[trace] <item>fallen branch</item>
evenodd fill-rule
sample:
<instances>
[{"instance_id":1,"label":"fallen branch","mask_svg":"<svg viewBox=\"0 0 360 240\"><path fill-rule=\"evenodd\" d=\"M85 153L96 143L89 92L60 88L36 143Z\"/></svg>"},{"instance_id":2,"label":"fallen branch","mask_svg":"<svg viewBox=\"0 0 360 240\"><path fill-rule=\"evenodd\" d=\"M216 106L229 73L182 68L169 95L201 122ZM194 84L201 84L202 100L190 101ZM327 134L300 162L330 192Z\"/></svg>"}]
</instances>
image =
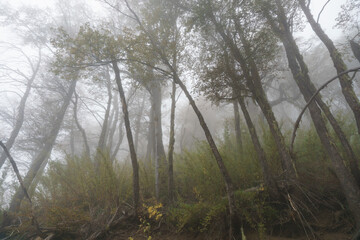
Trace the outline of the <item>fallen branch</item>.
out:
<instances>
[{"instance_id":1,"label":"fallen branch","mask_svg":"<svg viewBox=\"0 0 360 240\"><path fill-rule=\"evenodd\" d=\"M313 101L320 92L322 90L329 84L337 79L343 75L347 74L351 72L354 72L353 77L352 75L351 81L355 78L356 74L360 69L360 67L357 67L343 72L324 83L312 96L305 106L302 110L297 119L295 123L290 146L290 153L293 154L293 147L296 135L296 132L299 127L299 125L303 115L308 107Z\"/></svg>"},{"instance_id":2,"label":"fallen branch","mask_svg":"<svg viewBox=\"0 0 360 240\"><path fill-rule=\"evenodd\" d=\"M0 141L0 145L3 149L5 153L9 159L13 168L15 172L21 187L24 192L25 196L28 200L30 204L32 210L31 215L32 221L35 226L38 233L40 237L44 238L46 237L44 233L41 230L38 222L33 211L33 205L31 199L23 182L17 166L15 160L13 159L5 145L4 145L2 141Z\"/></svg>"}]
</instances>

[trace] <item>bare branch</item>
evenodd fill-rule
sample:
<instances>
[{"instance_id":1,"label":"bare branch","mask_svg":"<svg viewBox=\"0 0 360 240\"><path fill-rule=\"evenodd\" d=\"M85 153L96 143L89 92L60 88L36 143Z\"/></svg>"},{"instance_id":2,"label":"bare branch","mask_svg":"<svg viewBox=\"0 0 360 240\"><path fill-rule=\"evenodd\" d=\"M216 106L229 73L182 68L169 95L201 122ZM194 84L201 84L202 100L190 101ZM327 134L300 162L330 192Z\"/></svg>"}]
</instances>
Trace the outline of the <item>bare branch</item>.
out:
<instances>
[{"instance_id":1,"label":"bare branch","mask_svg":"<svg viewBox=\"0 0 360 240\"><path fill-rule=\"evenodd\" d=\"M318 15L317 19L317 23L319 23L319 20L322 13L327 5L331 0L328 0L323 6L321 10Z\"/></svg>"},{"instance_id":2,"label":"bare branch","mask_svg":"<svg viewBox=\"0 0 360 240\"><path fill-rule=\"evenodd\" d=\"M302 110L297 119L295 123L290 146L290 153L293 153L293 147L296 135L296 132L299 127L299 124L303 115L308 107L320 92L322 90L329 84L342 76L351 72L354 72L353 77L352 75L351 82L355 77L357 72L360 71L360 67L357 67L343 72L324 83L313 95Z\"/></svg>"}]
</instances>

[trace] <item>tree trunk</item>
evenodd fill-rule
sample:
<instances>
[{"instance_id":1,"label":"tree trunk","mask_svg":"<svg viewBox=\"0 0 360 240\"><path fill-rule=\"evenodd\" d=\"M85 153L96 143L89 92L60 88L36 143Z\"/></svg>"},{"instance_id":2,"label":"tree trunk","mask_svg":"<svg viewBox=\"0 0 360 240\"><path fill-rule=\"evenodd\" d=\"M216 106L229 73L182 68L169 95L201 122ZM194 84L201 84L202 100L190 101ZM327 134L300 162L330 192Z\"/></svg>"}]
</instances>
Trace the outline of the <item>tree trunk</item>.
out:
<instances>
[{"instance_id":1,"label":"tree trunk","mask_svg":"<svg viewBox=\"0 0 360 240\"><path fill-rule=\"evenodd\" d=\"M143 97L142 101L141 106L138 113L137 114L135 124L135 150L137 151L139 143L139 136L141 129L141 118L142 118L145 106L145 97Z\"/></svg>"},{"instance_id":2,"label":"tree trunk","mask_svg":"<svg viewBox=\"0 0 360 240\"><path fill-rule=\"evenodd\" d=\"M335 68L338 74L339 74L347 70L347 67L342 58L341 54L335 46L333 42L323 30L320 24L316 22L314 18L311 13L310 9L306 5L305 0L299 0L300 5L305 15L313 30L324 44L327 48L329 52ZM344 74L339 77L342 92L348 104L352 110L356 121L358 130L358 134L360 134L360 103L358 98L356 95L352 86L352 82L348 74Z\"/></svg>"},{"instance_id":3,"label":"tree trunk","mask_svg":"<svg viewBox=\"0 0 360 240\"><path fill-rule=\"evenodd\" d=\"M211 20L214 24L217 31L223 39L225 43L229 48L236 61L239 63L242 70L248 86L250 90L254 96L256 101L259 105L267 121L272 135L275 141L278 151L280 154L283 169L285 172L286 179L291 183L297 179L296 172L293 160L287 147L285 143L284 138L280 130L279 126L269 103L266 96L264 89L263 89L259 72L250 52L249 44L245 37L241 28L237 25L237 31L241 38L241 41L244 46L247 56L245 57L233 41L225 32L222 26L217 22L215 17L210 10L209 15ZM248 60L250 64L250 67L247 62Z\"/></svg>"},{"instance_id":4,"label":"tree trunk","mask_svg":"<svg viewBox=\"0 0 360 240\"><path fill-rule=\"evenodd\" d=\"M272 175L267 162L266 155L262 147L261 146L255 127L252 121L249 113L247 110L243 97L239 97L239 103L241 107L251 138L261 167L265 185L269 192L270 196L274 199L280 199L280 195L279 190L275 181Z\"/></svg>"},{"instance_id":5,"label":"tree trunk","mask_svg":"<svg viewBox=\"0 0 360 240\"><path fill-rule=\"evenodd\" d=\"M235 99L232 104L233 104L234 116L235 133L236 137L236 142L237 146L236 146L239 150L240 153L244 152L243 151L243 147L241 133L240 118L238 102Z\"/></svg>"},{"instance_id":6,"label":"tree trunk","mask_svg":"<svg viewBox=\"0 0 360 240\"><path fill-rule=\"evenodd\" d=\"M173 156L175 141L175 115L176 101L175 97L176 93L176 85L174 80L172 83L171 104L170 125L169 148L168 146L168 194L170 203L174 202L175 196L174 192L175 188L174 182L173 163Z\"/></svg>"},{"instance_id":7,"label":"tree trunk","mask_svg":"<svg viewBox=\"0 0 360 240\"><path fill-rule=\"evenodd\" d=\"M165 168L166 164L166 156L163 143L162 136L162 123L161 104L162 104L161 87L159 81L155 80L152 80L151 87L151 102L154 115L155 137L155 195L157 200L160 200L160 196L163 196L166 189L165 184L166 186Z\"/></svg>"},{"instance_id":8,"label":"tree trunk","mask_svg":"<svg viewBox=\"0 0 360 240\"><path fill-rule=\"evenodd\" d=\"M122 85L121 79L120 76L120 72L116 61L114 60L112 63L113 68L115 75L116 81L118 88L122 105L127 138L129 147L133 171L133 192L134 204L134 208L136 215L139 213L140 196L139 173L139 169L136 152L134 146L132 133L130 124L129 117L128 109L126 99Z\"/></svg>"},{"instance_id":9,"label":"tree trunk","mask_svg":"<svg viewBox=\"0 0 360 240\"><path fill-rule=\"evenodd\" d=\"M21 99L20 103L18 107L18 113L16 119L15 125L11 133L10 137L7 141L5 145L9 152L10 152L11 149L19 133L24 121L25 108L28 97L29 97L32 86L33 83L35 79L39 68L40 62L40 60L35 70L32 75L32 76L28 81L25 92ZM3 152L0 157L0 170L3 165L7 157L5 152Z\"/></svg>"},{"instance_id":10,"label":"tree trunk","mask_svg":"<svg viewBox=\"0 0 360 240\"><path fill-rule=\"evenodd\" d=\"M343 160L338 151L334 142L330 136L328 131L320 109L314 101L309 107L310 113L317 132L324 148L332 162L336 174L340 182L350 208L355 218L358 227L360 227L360 190L354 178L350 173L344 164ZM280 1L276 0L277 8L277 18L280 26L277 25L275 20L271 17L266 8L263 9L264 14L275 33L279 36L284 46L288 60L289 67L300 90L306 101L309 101L312 95L311 86L312 84L309 76L307 67L302 57L293 37L283 8L281 5Z\"/></svg>"},{"instance_id":11,"label":"tree trunk","mask_svg":"<svg viewBox=\"0 0 360 240\"><path fill-rule=\"evenodd\" d=\"M65 98L60 110L57 114L56 120L53 124L53 126L46 140L42 149L33 161L24 179L24 187L28 190L44 161L46 161L50 155L58 134L60 129L67 109L70 103L73 94L75 90L77 80L76 78L72 80ZM19 188L15 193L10 203L9 212L18 212L22 201L25 196L23 190Z\"/></svg>"},{"instance_id":12,"label":"tree trunk","mask_svg":"<svg viewBox=\"0 0 360 240\"><path fill-rule=\"evenodd\" d=\"M360 46L357 42L356 44L353 40L350 40L350 45L353 53L357 60L360 62Z\"/></svg>"},{"instance_id":13,"label":"tree trunk","mask_svg":"<svg viewBox=\"0 0 360 240\"><path fill-rule=\"evenodd\" d=\"M155 146L156 148L155 141L155 128L154 115L154 111L153 104L151 104L151 106L149 114L149 121L148 130L147 141L146 162L147 165L151 165L152 160L156 159L155 158Z\"/></svg>"},{"instance_id":14,"label":"tree trunk","mask_svg":"<svg viewBox=\"0 0 360 240\"><path fill-rule=\"evenodd\" d=\"M118 125L119 117L119 108L118 99L118 95L116 95L114 96L113 105L113 119L109 128L109 132L107 141L108 143L109 152L112 153L113 151L114 139L114 135L116 131Z\"/></svg>"},{"instance_id":15,"label":"tree trunk","mask_svg":"<svg viewBox=\"0 0 360 240\"><path fill-rule=\"evenodd\" d=\"M78 96L76 92L74 92L75 98L73 110L74 112L74 117L76 125L80 132L82 136L84 142L85 148L85 152L86 156L90 156L90 149L87 138L86 132L84 128L81 125L78 118L77 112L78 100Z\"/></svg>"},{"instance_id":16,"label":"tree trunk","mask_svg":"<svg viewBox=\"0 0 360 240\"><path fill-rule=\"evenodd\" d=\"M111 109L112 101L112 97L111 80L108 71L106 73L107 86L108 98L107 105L105 113L104 120L102 126L101 133L98 142L97 149L96 160L99 161L98 157L102 156L98 154L105 150L108 130L109 118Z\"/></svg>"}]
</instances>

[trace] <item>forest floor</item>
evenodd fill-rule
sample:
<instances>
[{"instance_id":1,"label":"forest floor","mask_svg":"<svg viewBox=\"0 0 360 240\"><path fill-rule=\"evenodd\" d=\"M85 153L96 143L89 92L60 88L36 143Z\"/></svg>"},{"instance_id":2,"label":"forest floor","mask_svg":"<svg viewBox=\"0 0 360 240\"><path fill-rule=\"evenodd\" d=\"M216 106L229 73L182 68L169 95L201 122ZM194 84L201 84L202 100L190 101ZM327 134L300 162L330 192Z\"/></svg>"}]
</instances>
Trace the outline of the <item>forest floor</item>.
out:
<instances>
[{"instance_id":1,"label":"forest floor","mask_svg":"<svg viewBox=\"0 0 360 240\"><path fill-rule=\"evenodd\" d=\"M146 234L134 224L124 225L109 232L106 240L187 240L185 239L194 240L214 240L227 239L226 235L222 235L219 233L202 232L204 233L187 233L185 232L177 233L176 230L171 230L164 227L155 231L151 232L151 234ZM349 225L340 223L336 226L338 227L322 225L322 229L317 229L314 233L316 238L309 236L308 238L304 232L304 231L295 230L296 226L288 226L279 233L274 233L271 235L264 236L263 239L270 240L307 240L311 239L322 240L351 240L352 236L350 233ZM253 230L247 231L245 229L246 240L259 240L259 234ZM323 214L318 220L317 224L326 224L329 220L327 214Z\"/></svg>"},{"instance_id":2,"label":"forest floor","mask_svg":"<svg viewBox=\"0 0 360 240\"><path fill-rule=\"evenodd\" d=\"M112 239L113 240L127 240L131 239L136 240L185 240L187 239L192 240L214 240L220 238L213 238L209 237L206 233L198 235L194 234L178 233L157 233L153 234L150 238L141 233L134 231L135 232L129 231L121 230L119 231L115 231L106 239L108 240ZM316 232L318 239L325 240L351 240L352 236L349 234L338 232L336 233ZM264 239L269 240L292 240L290 239L299 240L308 240L307 236L292 237L294 238L276 236L272 236L266 235ZM246 235L246 240L259 240L259 237L257 233L250 233Z\"/></svg>"}]
</instances>

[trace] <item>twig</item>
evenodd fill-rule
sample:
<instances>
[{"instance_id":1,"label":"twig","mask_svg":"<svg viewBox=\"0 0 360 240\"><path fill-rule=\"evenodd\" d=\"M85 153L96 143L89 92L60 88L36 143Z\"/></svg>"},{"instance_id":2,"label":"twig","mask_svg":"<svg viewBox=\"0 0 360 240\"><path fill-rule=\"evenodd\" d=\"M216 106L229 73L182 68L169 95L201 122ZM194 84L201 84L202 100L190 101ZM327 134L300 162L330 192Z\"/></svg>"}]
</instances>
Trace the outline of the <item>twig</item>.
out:
<instances>
[{"instance_id":1,"label":"twig","mask_svg":"<svg viewBox=\"0 0 360 240\"><path fill-rule=\"evenodd\" d=\"M32 211L31 216L34 224L40 237L45 238L45 236L43 232L41 230L38 222L33 211L33 205L30 197L24 184L21 176L17 167L16 163L10 154L7 148L3 143L4 142L0 141L0 145L3 149L5 153L9 159L13 168L15 172L21 187L24 192L24 193L30 204Z\"/></svg>"}]
</instances>

